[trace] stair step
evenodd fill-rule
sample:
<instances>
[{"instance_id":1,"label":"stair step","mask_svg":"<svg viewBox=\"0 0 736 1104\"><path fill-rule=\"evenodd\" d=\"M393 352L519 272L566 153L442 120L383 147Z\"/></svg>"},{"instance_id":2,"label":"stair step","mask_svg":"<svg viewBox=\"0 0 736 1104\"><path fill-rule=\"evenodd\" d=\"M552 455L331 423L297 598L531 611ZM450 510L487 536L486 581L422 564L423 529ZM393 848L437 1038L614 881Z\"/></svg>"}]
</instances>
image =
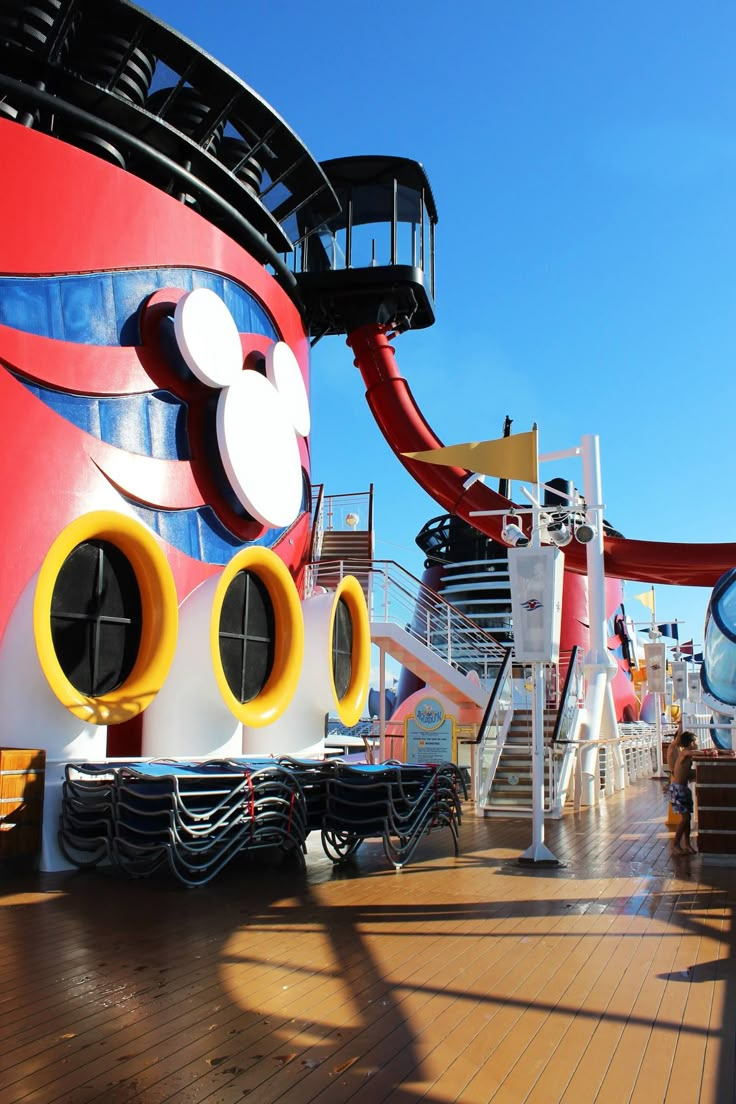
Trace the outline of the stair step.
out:
<instances>
[{"instance_id":1,"label":"stair step","mask_svg":"<svg viewBox=\"0 0 736 1104\"><path fill-rule=\"evenodd\" d=\"M483 811L487 814L491 814L512 816L519 815L531 815L532 811L531 806L521 805L517 802L510 801L505 803L500 803L495 806L486 806Z\"/></svg>"}]
</instances>

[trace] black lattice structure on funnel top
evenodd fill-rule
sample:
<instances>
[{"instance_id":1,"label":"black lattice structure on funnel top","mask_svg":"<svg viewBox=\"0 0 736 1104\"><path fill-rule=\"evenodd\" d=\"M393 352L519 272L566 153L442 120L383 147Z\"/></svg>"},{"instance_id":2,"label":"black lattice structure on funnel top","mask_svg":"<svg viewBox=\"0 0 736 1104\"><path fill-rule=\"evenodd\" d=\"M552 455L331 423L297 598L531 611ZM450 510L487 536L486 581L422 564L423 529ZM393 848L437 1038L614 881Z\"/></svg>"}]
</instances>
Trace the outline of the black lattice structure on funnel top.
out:
<instances>
[{"instance_id":1,"label":"black lattice structure on funnel top","mask_svg":"<svg viewBox=\"0 0 736 1104\"><path fill-rule=\"evenodd\" d=\"M127 0L0 0L0 118L53 135L140 177L189 206L230 235L261 263L270 266L289 292L296 297L295 279L282 256L292 251L300 222L312 222L334 214L339 205L323 170L285 121L253 90L196 45Z\"/></svg>"}]
</instances>

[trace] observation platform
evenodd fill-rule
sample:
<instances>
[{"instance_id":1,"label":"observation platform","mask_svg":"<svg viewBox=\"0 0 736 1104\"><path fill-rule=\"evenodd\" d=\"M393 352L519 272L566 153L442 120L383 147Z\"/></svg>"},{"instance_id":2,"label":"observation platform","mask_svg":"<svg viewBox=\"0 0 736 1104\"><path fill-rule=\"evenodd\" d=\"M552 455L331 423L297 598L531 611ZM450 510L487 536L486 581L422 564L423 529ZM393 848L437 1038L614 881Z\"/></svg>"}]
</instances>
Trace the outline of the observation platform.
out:
<instances>
[{"instance_id":1,"label":"observation platform","mask_svg":"<svg viewBox=\"0 0 736 1104\"><path fill-rule=\"evenodd\" d=\"M621 1104L717 1104L734 1098L734 1039L736 1032L736 961L733 926L736 868L707 865L700 856L672 857L661 783L646 779L610 797L600 806L546 824L546 843L566 865L558 870L521 867L515 861L529 843L529 820L477 818L466 808L457 859L447 832L424 838L410 866L396 874L386 863L380 842L367 841L347 865L333 867L312 835L305 870L289 859L275 866L256 857L235 862L204 889L184 890L171 877L131 882L109 872L45 875L2 872L0 955L3 980L0 1073L3 1104L128 1104L272 1102L482 1104Z\"/></svg>"}]
</instances>

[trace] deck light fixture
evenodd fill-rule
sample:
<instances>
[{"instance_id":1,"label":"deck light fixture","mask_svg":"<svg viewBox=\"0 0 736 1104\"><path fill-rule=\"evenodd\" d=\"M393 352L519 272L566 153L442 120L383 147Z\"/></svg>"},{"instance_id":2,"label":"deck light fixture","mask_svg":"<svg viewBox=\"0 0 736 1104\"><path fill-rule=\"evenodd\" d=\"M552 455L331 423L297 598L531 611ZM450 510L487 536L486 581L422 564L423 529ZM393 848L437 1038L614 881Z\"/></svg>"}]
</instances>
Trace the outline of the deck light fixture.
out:
<instances>
[{"instance_id":1,"label":"deck light fixture","mask_svg":"<svg viewBox=\"0 0 736 1104\"><path fill-rule=\"evenodd\" d=\"M564 520L560 519L550 520L546 527L547 534L551 543L558 547L563 548L570 544L573 538L572 530L569 524Z\"/></svg>"},{"instance_id":2,"label":"deck light fixture","mask_svg":"<svg viewBox=\"0 0 736 1104\"><path fill-rule=\"evenodd\" d=\"M512 513L504 517L501 535L503 541L512 547L525 547L529 545L529 539L515 520L516 514Z\"/></svg>"}]
</instances>

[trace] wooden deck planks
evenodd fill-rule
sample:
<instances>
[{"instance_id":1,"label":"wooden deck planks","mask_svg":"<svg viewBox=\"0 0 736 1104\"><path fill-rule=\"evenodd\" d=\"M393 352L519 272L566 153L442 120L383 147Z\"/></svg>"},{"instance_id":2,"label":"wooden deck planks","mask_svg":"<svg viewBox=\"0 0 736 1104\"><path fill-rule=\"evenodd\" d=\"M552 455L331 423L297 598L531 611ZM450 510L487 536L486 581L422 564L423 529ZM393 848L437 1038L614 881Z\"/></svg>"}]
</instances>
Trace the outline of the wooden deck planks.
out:
<instances>
[{"instance_id":1,"label":"wooden deck planks","mask_svg":"<svg viewBox=\"0 0 736 1104\"><path fill-rule=\"evenodd\" d=\"M543 943L537 932L547 925L540 919L531 926L537 948L518 956L518 939L513 939L506 945L504 957L489 965L485 955L477 959L473 967L481 972L473 981L470 991L466 994L459 990L453 978L451 986L427 1000L414 994L408 999L406 1012L414 1041L412 1051L402 1050L389 1062L379 1067L379 1071L366 1086L358 1091L355 1097L356 1104L384 1098L383 1094L397 1083L406 1083L406 1090L420 1098L426 1089L441 1075L446 1058L444 1044L455 1027L460 1027L459 1035L467 1046L467 1035L473 1032L473 1024L467 1020L477 1015L484 1026L498 1014L498 1004L494 996L484 995L490 990L494 995L500 986L516 992L534 984L532 980L538 971L546 972L546 962L555 944L554 938L548 935ZM413 1076L418 1067L425 1071L426 1076L420 1080ZM441 1048L443 1053L438 1059L437 1052Z\"/></svg>"},{"instance_id":2,"label":"wooden deck planks","mask_svg":"<svg viewBox=\"0 0 736 1104\"><path fill-rule=\"evenodd\" d=\"M126 882L107 873L65 876L2 875L0 906L0 1081L2 1104L275 1104L375 1104L380 1103L493 1104L716 1104L733 1098L736 973L732 951L736 871L670 856L664 799L657 782L642 782L599 806L545 825L546 843L566 865L557 870L520 868L515 860L530 841L530 821L466 817L461 830L461 855L455 859L445 832L424 840L412 865L398 875L389 868L377 842L365 844L349 866L335 870L311 839L306 874L295 864L242 863L202 890L186 891L171 882Z\"/></svg>"},{"instance_id":3,"label":"wooden deck planks","mask_svg":"<svg viewBox=\"0 0 736 1104\"><path fill-rule=\"evenodd\" d=\"M719 954L719 932L713 918L694 915L698 910L697 900L685 914L692 924L693 953L690 962L683 966L681 983L686 992L683 1016L665 1099L670 1104L685 1104L691 1098L692 1087L697 1086L700 1100L707 1041L715 990L713 965Z\"/></svg>"},{"instance_id":4,"label":"wooden deck planks","mask_svg":"<svg viewBox=\"0 0 736 1104\"><path fill-rule=\"evenodd\" d=\"M339 1065L352 1057L347 1052L359 1050L363 1060L378 1071L370 1081L374 1099L378 1099L384 1081L390 1086L396 1077L397 1063L408 1072L416 1065L423 1030L432 1025L445 1008L452 1007L457 1017L463 1015L457 998L470 987L482 994L504 970L508 971L519 967L513 941L505 940L502 934L522 921L503 917L492 923L490 931L497 938L488 941L489 928L480 920L466 921L473 932L483 927L483 934L473 936L471 945L462 946L459 956L438 946L439 957L433 959L427 955L423 968L408 974L404 971L393 973L392 980L395 995L389 1016L368 1016L363 1030L355 1035L347 1046L329 1057ZM413 1046L408 1050L405 1044L407 1024L410 1028ZM380 954L380 947L374 947L371 952Z\"/></svg>"},{"instance_id":5,"label":"wooden deck planks","mask_svg":"<svg viewBox=\"0 0 736 1104\"><path fill-rule=\"evenodd\" d=\"M581 1092L590 1093L594 1088L596 1095L602 1086L610 1065L611 1057L621 1040L640 994L643 982L647 975L650 954L648 929L652 921L632 929L637 938L631 938L624 943L626 955L620 964L619 976L608 1003L600 1012L597 1026L569 1084L561 1099L564 1104L579 1100Z\"/></svg>"},{"instance_id":6,"label":"wooden deck planks","mask_svg":"<svg viewBox=\"0 0 736 1104\"><path fill-rule=\"evenodd\" d=\"M535 1081L527 1097L531 1101L557 1101L561 1099L595 1034L597 1027L615 992L622 971L626 969L630 960L632 932L636 918L632 915L626 919L618 918L607 934L597 958L589 961L587 968L573 981L572 990L550 1021L548 1029L554 1049L549 1058L543 1051L541 1056L544 1060L534 1066Z\"/></svg>"},{"instance_id":7,"label":"wooden deck planks","mask_svg":"<svg viewBox=\"0 0 736 1104\"><path fill-rule=\"evenodd\" d=\"M587 969L582 969L577 977L570 977L568 981L579 986L576 996L572 1001L563 991L562 999L549 1009L550 1033L553 1039L560 1026L575 1024L588 1046L595 1035L601 1002L604 1008L614 994L621 971L626 969L631 955L632 941L628 936L637 923L636 914L622 915L617 909L597 957L587 959ZM536 1039L528 1041L533 1044L527 1057L521 1049L515 1055L513 1046L509 1047L506 1062L498 1067L492 1055L471 1084L476 1099L480 1095L481 1085L491 1079L493 1093L489 1093L489 1098L511 1099L514 1082L504 1087L504 1079L511 1070L516 1070L516 1081L532 1074L532 1084L542 1081L548 1099L554 1099L550 1092L561 1092L572 1071L559 1062L560 1057L568 1058L569 1035L561 1045L559 1038L554 1053L558 1060L554 1077L547 1076L547 1062L535 1062L537 1047ZM519 1069L519 1058L524 1058L524 1065ZM545 1058L543 1050L539 1058Z\"/></svg>"},{"instance_id":8,"label":"wooden deck planks","mask_svg":"<svg viewBox=\"0 0 736 1104\"><path fill-rule=\"evenodd\" d=\"M499 1102L516 1102L526 1099L536 1087L542 1088L546 1100L556 1099L555 1093L560 1094L569 1079L569 1072L558 1060L553 1076L546 1076L552 1063L567 1053L567 1048L563 1043L566 1034L583 1009L589 1017L595 994L600 997L605 993L606 977L605 973L608 955L614 948L610 941L610 928L606 935L590 935L579 939L579 955L563 984L555 986L556 990L543 1008L532 1007L525 1011L520 1026L526 1021L525 1036L510 1037L506 1043L507 1061L497 1069L494 1061L494 1072L497 1089L492 1099ZM618 951L622 954L627 936L623 932L619 937Z\"/></svg>"},{"instance_id":9,"label":"wooden deck planks","mask_svg":"<svg viewBox=\"0 0 736 1104\"><path fill-rule=\"evenodd\" d=\"M717 951L717 956L713 970L713 980L714 990L704 1056L701 1096L705 1100L716 1100L720 1086L736 1084L736 1003L733 999L736 983L736 960L729 953L729 930L732 926L732 919L728 909L724 908Z\"/></svg>"}]
</instances>

